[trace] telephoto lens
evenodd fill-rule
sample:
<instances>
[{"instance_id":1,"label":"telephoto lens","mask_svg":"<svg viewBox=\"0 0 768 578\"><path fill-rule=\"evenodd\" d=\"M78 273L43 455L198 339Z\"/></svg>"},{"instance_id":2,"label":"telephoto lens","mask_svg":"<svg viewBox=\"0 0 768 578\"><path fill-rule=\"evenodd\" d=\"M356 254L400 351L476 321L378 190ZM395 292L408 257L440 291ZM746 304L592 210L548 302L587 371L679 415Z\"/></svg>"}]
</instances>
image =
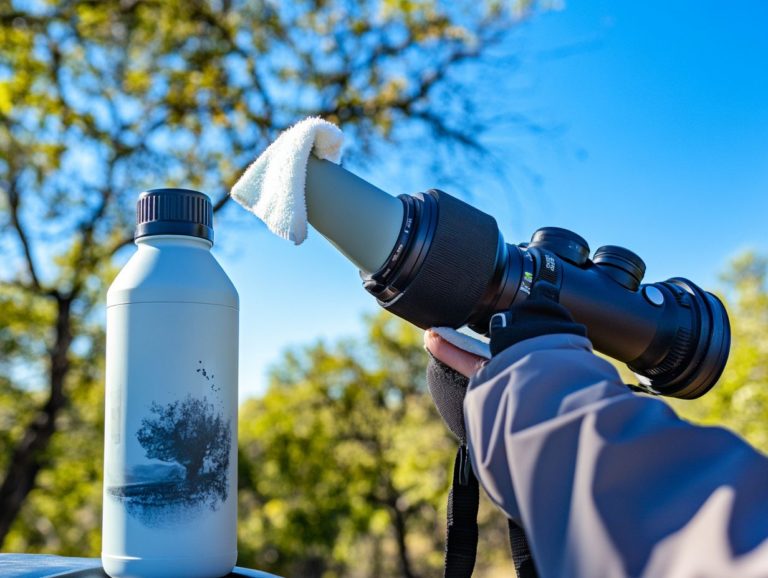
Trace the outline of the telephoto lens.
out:
<instances>
[{"instance_id":1,"label":"telephoto lens","mask_svg":"<svg viewBox=\"0 0 768 578\"><path fill-rule=\"evenodd\" d=\"M414 195L401 195L402 223L392 250L377 271L362 273L364 286L384 308L419 327L448 326L456 328L466 325L485 335L491 315L527 298L536 283L544 280L557 288L558 301L570 311L576 321L584 324L595 349L627 364L640 380L640 388L650 393L688 399L699 397L713 387L727 363L730 344L730 328L726 311L717 297L681 277L650 284L642 284L646 264L635 253L618 246L599 247L592 255L585 239L570 231L550 226L535 231L530 243L506 244L493 217L442 191L434 190Z\"/></svg>"}]
</instances>

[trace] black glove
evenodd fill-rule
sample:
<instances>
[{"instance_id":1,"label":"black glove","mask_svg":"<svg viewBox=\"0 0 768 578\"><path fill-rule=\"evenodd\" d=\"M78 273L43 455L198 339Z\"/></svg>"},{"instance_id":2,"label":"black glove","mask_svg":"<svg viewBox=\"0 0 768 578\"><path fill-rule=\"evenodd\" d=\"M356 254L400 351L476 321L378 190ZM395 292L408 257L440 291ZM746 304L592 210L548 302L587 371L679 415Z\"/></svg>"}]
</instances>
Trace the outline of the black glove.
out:
<instances>
[{"instance_id":1,"label":"black glove","mask_svg":"<svg viewBox=\"0 0 768 578\"><path fill-rule=\"evenodd\" d=\"M429 353L430 358L427 368L427 384L432 398L439 413L446 425L457 438L462 446L466 444L466 438L463 410L463 400L467 390L469 379L437 359Z\"/></svg>"},{"instance_id":2,"label":"black glove","mask_svg":"<svg viewBox=\"0 0 768 578\"><path fill-rule=\"evenodd\" d=\"M586 336L586 329L584 325L575 322L569 312L556 301L558 296L556 288L548 283L540 281L535 284L528 298L523 302L504 312L496 313L491 317L489 329L491 354L495 356L507 348L523 340L543 335L563 333Z\"/></svg>"},{"instance_id":3,"label":"black glove","mask_svg":"<svg viewBox=\"0 0 768 578\"><path fill-rule=\"evenodd\" d=\"M575 322L568 311L557 302L557 291L551 284L539 281L534 287L529 297L523 302L507 311L495 314L491 319L489 328L491 354L494 356L514 344L526 339L543 335L563 333L586 336L586 326ZM431 395L439 413L446 424L463 445L466 440L466 436L463 414L463 401L468 385L469 379L435 358L431 354L427 370L427 384Z\"/></svg>"}]
</instances>

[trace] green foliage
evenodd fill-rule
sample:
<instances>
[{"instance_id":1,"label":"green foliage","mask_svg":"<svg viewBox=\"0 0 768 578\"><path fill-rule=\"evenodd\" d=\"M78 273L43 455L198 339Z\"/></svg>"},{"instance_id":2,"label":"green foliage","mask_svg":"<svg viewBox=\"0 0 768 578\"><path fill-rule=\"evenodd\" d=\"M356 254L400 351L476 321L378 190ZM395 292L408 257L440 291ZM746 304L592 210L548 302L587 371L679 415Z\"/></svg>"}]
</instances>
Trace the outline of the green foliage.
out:
<instances>
[{"instance_id":1,"label":"green foliage","mask_svg":"<svg viewBox=\"0 0 768 578\"><path fill-rule=\"evenodd\" d=\"M392 517L407 510L410 518L425 511L434 515L433 496L445 488L451 441L434 421L417 436L401 427L407 422L428 423L423 417L429 408L421 383L424 366L422 349L420 363L410 369L396 356L399 350L407 360L419 342L417 332L391 322L388 329L381 318L370 331L379 337L366 353L348 343L339 344L335 351L320 344L298 353L289 353L273 372L270 389L263 399L246 402L241 413L241 454L252 466L241 481L243 500L252 499L259 506L241 526L243 546L256 558L275 559L268 567L296 576L303 563L324 564L337 576L350 557L361 555L351 546L366 533L377 543L390 528ZM419 483L419 470L437 466L443 475L430 483ZM396 329L406 338L400 344L386 331ZM405 465L417 467L410 480L403 472ZM380 553L378 563L385 564ZM252 531L260 525L263 531Z\"/></svg>"},{"instance_id":2,"label":"green foliage","mask_svg":"<svg viewBox=\"0 0 768 578\"><path fill-rule=\"evenodd\" d=\"M428 140L431 155L444 146L474 149L481 118L471 110L472 93L459 71L514 23L512 11L493 2L349 2L344 0L283 2L234 0L145 2L136 0L91 2L73 0L30 2L0 0L0 249L4 261L0 275L0 545L16 550L97 555L102 424L103 294L132 238L136 193L154 186L182 186L201 189L213 197L217 211L227 204L230 184L278 133L306 115L319 115L343 125L362 158L375 147L419 134L418 149ZM32 489L28 495L11 488L13 467Z\"/></svg>"},{"instance_id":3,"label":"green foliage","mask_svg":"<svg viewBox=\"0 0 768 578\"><path fill-rule=\"evenodd\" d=\"M404 544L412 573L419 576L440 576L446 495L455 443L432 408L423 380L426 358L418 330L384 313L369 320L367 338L359 342L320 343L287 353L274 366L265 396L247 401L241 408L239 438L240 564L291 576L402 576L400 543ZM61 418L60 432L49 450L51 467L46 468L7 541L8 551L44 551L75 555L99 555L102 404L100 379L102 352L96 352L90 361L77 362L72 378L72 400ZM731 360L719 384L701 400L674 402L678 410L691 419L730 426L764 449L764 426L768 413L765 395L768 300L765 259L748 253L736 260L725 277L734 339ZM480 576L508 561L503 518L486 502L481 510ZM38 394L12 389L7 381L0 381L0 431L7 437L6 425L31 412Z\"/></svg>"},{"instance_id":4,"label":"green foliage","mask_svg":"<svg viewBox=\"0 0 768 578\"><path fill-rule=\"evenodd\" d=\"M446 498L457 444L434 411L424 380L427 356L423 349L421 331L384 313L369 320L368 338L362 345L343 341L332 348L321 343L286 355L273 370L269 390L263 398L250 400L242 407L240 429L241 488L240 561L287 576L441 576ZM497 557L505 558L503 515L488 511L486 503L483 520L479 574L484 576Z\"/></svg>"},{"instance_id":5,"label":"green foliage","mask_svg":"<svg viewBox=\"0 0 768 578\"><path fill-rule=\"evenodd\" d=\"M74 556L99 556L101 548L102 450L103 426L102 408L103 402L103 388L95 386L88 391L82 391L82 395L74 395L71 403L60 419L60 435L55 435L47 451L45 466L38 478L37 486L29 496L3 547L4 552L43 552Z\"/></svg>"},{"instance_id":6,"label":"green foliage","mask_svg":"<svg viewBox=\"0 0 768 578\"><path fill-rule=\"evenodd\" d=\"M763 451L768 453L768 357L768 288L766 284L768 261L767 257L748 252L734 259L729 269L722 277L727 287L725 303L729 314L732 334L731 352L727 366L717 385L702 398L689 402L676 402L675 406L682 416L706 424L724 425L742 435L752 444Z\"/></svg>"},{"instance_id":7,"label":"green foliage","mask_svg":"<svg viewBox=\"0 0 768 578\"><path fill-rule=\"evenodd\" d=\"M75 556L98 556L101 548L101 505L103 444L103 349L98 347L93 350L93 355L77 360L69 381L70 400L59 418L59 432L48 447L36 487L29 496L3 547L4 552L43 552ZM10 396L2 401L2 411L17 412L12 418L19 429L30 419L42 396L39 392L33 393L26 392L24 397Z\"/></svg>"},{"instance_id":8,"label":"green foliage","mask_svg":"<svg viewBox=\"0 0 768 578\"><path fill-rule=\"evenodd\" d=\"M197 187L212 195L221 209L233 179L278 132L305 115L321 115L342 125L364 155L381 143L419 140L416 146L435 154L435 144L475 149L479 121L460 71L535 3L526 1L442 2L435 0L296 1L24 2L0 0L0 325L0 472L8 472L13 451L54 400L56 430L38 457L39 473L3 545L5 550L91 556L99 555L103 416L103 296L125 245L130 243L135 196L141 189L159 185ZM242 406L240 460L240 563L300 576L384 576L440 574L445 496L454 445L432 408L423 386L425 356L417 330L383 315L371 320L366 343L319 344L285 356L275 368L267 394ZM765 259L749 254L737 260L725 280L734 338L731 360L719 385L702 400L677 404L688 417L732 427L766 450L768 315ZM483 505L479 576L507 557L503 520ZM59 398L54 367L63 381Z\"/></svg>"}]
</instances>

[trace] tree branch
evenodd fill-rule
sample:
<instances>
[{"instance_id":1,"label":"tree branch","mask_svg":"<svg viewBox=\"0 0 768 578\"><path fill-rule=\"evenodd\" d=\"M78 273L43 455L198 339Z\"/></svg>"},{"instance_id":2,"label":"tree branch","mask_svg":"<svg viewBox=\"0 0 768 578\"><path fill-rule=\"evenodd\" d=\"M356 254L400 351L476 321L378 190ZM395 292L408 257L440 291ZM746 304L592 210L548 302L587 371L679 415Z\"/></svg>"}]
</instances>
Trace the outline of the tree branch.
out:
<instances>
[{"instance_id":1,"label":"tree branch","mask_svg":"<svg viewBox=\"0 0 768 578\"><path fill-rule=\"evenodd\" d=\"M213 210L214 214L221 210L225 206L227 205L232 198L230 193L224 194L217 200L213 203Z\"/></svg>"},{"instance_id":2,"label":"tree branch","mask_svg":"<svg viewBox=\"0 0 768 578\"><path fill-rule=\"evenodd\" d=\"M14 176L11 180L6 193L8 201L11 223L21 244L27 271L31 279L32 284L35 289L44 292L36 268L33 256L30 240L20 216L20 197L17 185L17 180Z\"/></svg>"},{"instance_id":3,"label":"tree branch","mask_svg":"<svg viewBox=\"0 0 768 578\"><path fill-rule=\"evenodd\" d=\"M0 488L0 548L26 498L35 486L37 474L45 464L45 451L56 430L56 417L65 404L64 384L70 369L70 363L68 355L72 340L72 328L71 305L73 301L69 298L57 297L57 313L54 342L49 352L49 395L46 402L26 429L21 439L12 451L5 477Z\"/></svg>"},{"instance_id":4,"label":"tree branch","mask_svg":"<svg viewBox=\"0 0 768 578\"><path fill-rule=\"evenodd\" d=\"M407 546L407 529L405 515L398 507L397 502L398 495L390 481L390 495L387 501L387 505L390 511L394 528L400 566L401 571L404 578L418 578L418 575L413 570Z\"/></svg>"}]
</instances>

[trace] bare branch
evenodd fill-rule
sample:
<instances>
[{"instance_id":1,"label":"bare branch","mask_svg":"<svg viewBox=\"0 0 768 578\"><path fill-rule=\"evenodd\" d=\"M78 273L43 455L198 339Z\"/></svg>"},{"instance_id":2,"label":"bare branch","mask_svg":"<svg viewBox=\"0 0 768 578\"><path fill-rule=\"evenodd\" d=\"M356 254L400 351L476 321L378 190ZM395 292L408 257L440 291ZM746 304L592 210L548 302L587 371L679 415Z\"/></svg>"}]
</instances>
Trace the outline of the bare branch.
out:
<instances>
[{"instance_id":1,"label":"bare branch","mask_svg":"<svg viewBox=\"0 0 768 578\"><path fill-rule=\"evenodd\" d=\"M225 206L226 206L231 199L231 194L227 193L223 195L213 203L213 212L216 213L221 210Z\"/></svg>"},{"instance_id":2,"label":"bare branch","mask_svg":"<svg viewBox=\"0 0 768 578\"><path fill-rule=\"evenodd\" d=\"M3 542L30 491L34 488L37 473L45 464L45 450L56 430L55 421L66 401L64 390L64 383L70 368L69 351L73 337L72 324L71 299L58 297L54 341L49 351L50 370L49 375L49 394L45 404L41 407L33 421L27 426L21 439L12 450L5 476L0 487L0 503L4 504L0 512L0 545Z\"/></svg>"},{"instance_id":3,"label":"bare branch","mask_svg":"<svg viewBox=\"0 0 768 578\"><path fill-rule=\"evenodd\" d=\"M43 291L35 264L30 240L20 216L20 195L18 191L17 178L12 178L6 193L12 225L20 242L26 265L27 272L35 289Z\"/></svg>"}]
</instances>

